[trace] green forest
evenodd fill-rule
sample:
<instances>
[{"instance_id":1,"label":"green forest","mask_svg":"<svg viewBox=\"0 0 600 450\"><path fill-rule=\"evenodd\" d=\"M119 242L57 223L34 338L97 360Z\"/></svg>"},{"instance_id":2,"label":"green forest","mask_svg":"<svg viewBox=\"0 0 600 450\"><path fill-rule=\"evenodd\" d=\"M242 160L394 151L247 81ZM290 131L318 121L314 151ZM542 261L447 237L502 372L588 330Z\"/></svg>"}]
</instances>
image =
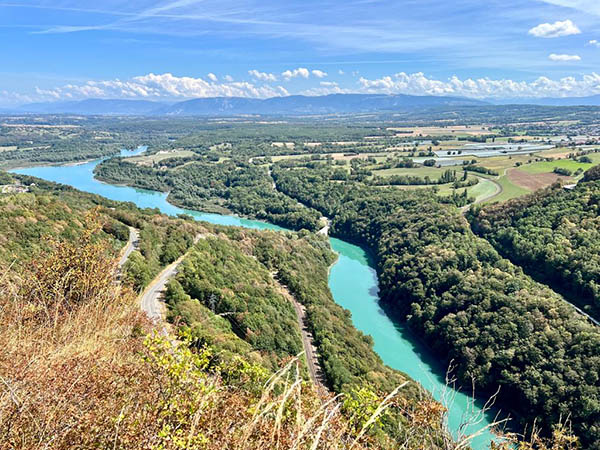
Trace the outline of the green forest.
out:
<instances>
[{"instance_id":1,"label":"green forest","mask_svg":"<svg viewBox=\"0 0 600 450\"><path fill-rule=\"evenodd\" d=\"M468 216L476 233L490 241L499 252L521 267L534 278L547 284L594 317L600 318L600 181L587 181L578 183L575 189L567 190L558 185L506 203L475 209Z\"/></svg>"},{"instance_id":2,"label":"green forest","mask_svg":"<svg viewBox=\"0 0 600 450\"><path fill-rule=\"evenodd\" d=\"M317 230L320 215L315 211L306 208L272 188L272 180L266 169L242 162L225 161L221 163L191 162L175 170L163 170L136 165L118 158L113 158L97 167L96 172L97 177L104 181L116 183L125 183L132 186L169 192L169 201L179 206L202 211L224 213L231 212L271 222L289 228L298 230L302 229Z\"/></svg>"},{"instance_id":3,"label":"green forest","mask_svg":"<svg viewBox=\"0 0 600 450\"><path fill-rule=\"evenodd\" d=\"M399 320L405 321L439 354L456 363L459 379L468 386L472 382L480 393L492 393L500 385L500 401L515 408L524 424L536 421L548 430L564 416L570 415L575 430L589 446L600 440L600 333L552 290L534 281L519 268L500 256L490 243L475 236L467 222L456 209L440 204L432 194L372 188L330 182L326 176L305 170L274 171L278 189L333 218L331 234L370 248L376 256L382 300L387 310Z\"/></svg>"}]
</instances>

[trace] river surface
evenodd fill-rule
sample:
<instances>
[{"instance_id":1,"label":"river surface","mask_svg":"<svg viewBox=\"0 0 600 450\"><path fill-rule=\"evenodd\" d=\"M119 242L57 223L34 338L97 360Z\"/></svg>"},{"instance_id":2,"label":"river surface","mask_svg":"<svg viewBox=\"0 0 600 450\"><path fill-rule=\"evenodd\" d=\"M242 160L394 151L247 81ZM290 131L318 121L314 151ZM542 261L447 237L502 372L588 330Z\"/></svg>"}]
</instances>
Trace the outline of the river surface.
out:
<instances>
[{"instance_id":1,"label":"river surface","mask_svg":"<svg viewBox=\"0 0 600 450\"><path fill-rule=\"evenodd\" d=\"M331 246L340 256L330 271L329 286L335 301L352 312L352 320L355 327L373 338L375 350L388 366L403 371L429 391L449 409L448 418L449 429L456 435L465 418L477 415L480 419L478 425L467 428L466 433L474 432L489 424L493 417L481 417L481 402L473 402L469 396L446 386L445 377L446 367L428 351L403 324L393 322L379 306L377 275L372 262L363 249L338 239L330 238ZM167 202L167 194L163 193L107 184L96 180L93 175L94 168L101 160L76 165L35 167L16 170L12 172L38 177L46 180L69 185L83 191L100 195L113 200L132 202L142 208L156 208L167 215L188 214L199 220L215 224L282 231L281 227L263 222L225 215L203 213L177 207ZM487 449L493 435L486 431L471 441L474 450ZM122 151L122 156L131 156L144 152L146 148L140 147L134 151Z\"/></svg>"}]
</instances>

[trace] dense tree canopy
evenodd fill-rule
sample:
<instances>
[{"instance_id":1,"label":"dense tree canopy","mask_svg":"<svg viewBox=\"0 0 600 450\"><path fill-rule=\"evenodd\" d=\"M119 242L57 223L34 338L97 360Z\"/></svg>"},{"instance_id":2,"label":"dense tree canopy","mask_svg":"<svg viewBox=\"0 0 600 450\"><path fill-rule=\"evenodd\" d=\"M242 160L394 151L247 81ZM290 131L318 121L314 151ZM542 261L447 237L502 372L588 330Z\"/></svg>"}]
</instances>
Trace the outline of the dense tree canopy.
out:
<instances>
[{"instance_id":1,"label":"dense tree canopy","mask_svg":"<svg viewBox=\"0 0 600 450\"><path fill-rule=\"evenodd\" d=\"M526 424L536 420L548 430L563 417L570 416L576 430L588 446L597 446L600 442L600 333L557 294L524 274L520 269L501 257L491 245L473 234L466 221L455 209L442 205L428 191L410 192L345 185L329 181L325 176L300 170L273 172L280 190L333 217L331 233L370 248L376 256L380 280L380 296L387 310L401 320L405 320L438 353L457 363L459 380L467 384L474 382L477 389L490 393L501 387L500 397L504 405L517 410Z\"/></svg>"},{"instance_id":2,"label":"dense tree canopy","mask_svg":"<svg viewBox=\"0 0 600 450\"><path fill-rule=\"evenodd\" d=\"M505 256L521 266L535 278L548 284L595 317L600 319L600 180L591 182L581 182L572 190L567 190L558 185L522 198L513 200L504 204L496 204L475 210L469 215L474 231L487 239Z\"/></svg>"},{"instance_id":3,"label":"dense tree canopy","mask_svg":"<svg viewBox=\"0 0 600 450\"><path fill-rule=\"evenodd\" d=\"M124 183L138 187L169 192L169 201L184 207L211 212L232 212L264 220L293 229L302 229L317 230L319 215L316 211L305 208L290 198L276 191L272 186L273 182L266 169L242 162L226 161L219 163L193 162L175 170L168 170L137 165L118 158L114 158L97 167L96 171L97 177L108 182Z\"/></svg>"}]
</instances>

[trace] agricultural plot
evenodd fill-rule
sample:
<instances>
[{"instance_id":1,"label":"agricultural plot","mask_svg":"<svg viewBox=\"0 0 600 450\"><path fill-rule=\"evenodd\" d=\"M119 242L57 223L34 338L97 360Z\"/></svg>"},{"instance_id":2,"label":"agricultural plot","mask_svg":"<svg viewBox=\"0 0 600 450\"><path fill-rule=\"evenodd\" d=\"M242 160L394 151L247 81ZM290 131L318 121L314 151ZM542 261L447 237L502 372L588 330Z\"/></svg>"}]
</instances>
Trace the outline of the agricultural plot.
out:
<instances>
[{"instance_id":1,"label":"agricultural plot","mask_svg":"<svg viewBox=\"0 0 600 450\"><path fill-rule=\"evenodd\" d=\"M186 150L176 150L172 151L160 151L154 154L150 155L136 156L128 158L128 161L132 162L136 164L141 165L151 166L163 160L171 158L182 157L194 156L196 154L194 152Z\"/></svg>"},{"instance_id":2,"label":"agricultural plot","mask_svg":"<svg viewBox=\"0 0 600 450\"><path fill-rule=\"evenodd\" d=\"M447 135L468 136L477 136L490 134L494 134L494 132L490 131L490 127L483 125L477 125L469 126L457 125L455 126L443 126L421 127L398 127L388 128L388 131L392 131L397 133L396 136L443 136Z\"/></svg>"},{"instance_id":3,"label":"agricultural plot","mask_svg":"<svg viewBox=\"0 0 600 450\"><path fill-rule=\"evenodd\" d=\"M523 171L532 174L552 173L555 168L559 168L568 170L574 173L579 169L584 171L593 166L593 163L582 163L569 159L562 159L564 160L546 161L536 162L531 164L525 165L520 169Z\"/></svg>"},{"instance_id":4,"label":"agricultural plot","mask_svg":"<svg viewBox=\"0 0 600 450\"><path fill-rule=\"evenodd\" d=\"M511 183L521 188L533 191L547 187L558 181L568 182L573 181L571 177L564 176L551 172L535 173L527 172L520 169L515 168L507 170L506 176Z\"/></svg>"},{"instance_id":5,"label":"agricultural plot","mask_svg":"<svg viewBox=\"0 0 600 450\"><path fill-rule=\"evenodd\" d=\"M509 179L507 175L504 175L495 180L500 186L502 190L501 193L483 203L494 202L502 202L514 198L529 194L531 192L530 190L516 185Z\"/></svg>"}]
</instances>

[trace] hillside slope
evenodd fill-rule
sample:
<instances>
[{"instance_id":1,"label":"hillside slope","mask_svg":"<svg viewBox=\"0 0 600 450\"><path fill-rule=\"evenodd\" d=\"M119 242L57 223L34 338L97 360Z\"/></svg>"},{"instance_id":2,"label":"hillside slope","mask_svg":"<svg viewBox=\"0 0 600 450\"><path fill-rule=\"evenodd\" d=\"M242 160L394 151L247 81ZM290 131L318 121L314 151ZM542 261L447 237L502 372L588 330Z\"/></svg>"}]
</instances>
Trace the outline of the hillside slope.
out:
<instances>
[{"instance_id":1,"label":"hillside slope","mask_svg":"<svg viewBox=\"0 0 600 450\"><path fill-rule=\"evenodd\" d=\"M409 383L386 400L385 396L407 378L383 366L368 342L352 327L343 309L336 311L326 287L326 272L332 257L321 238L215 227L182 219L174 219L38 180L31 193L2 195L4 211L17 204L21 213L4 217L3 227L8 230L23 217L44 218L45 229L11 235L12 243L18 263L5 267L0 290L0 374L0 447L31 448L43 445L49 448L247 448L333 448L363 447L390 448L392 436L406 441L415 449L425 440L430 448L455 448L443 425L444 409ZM140 282L139 273L129 268L131 280L115 284L119 248L125 243L127 226L140 228L140 257L149 269L191 249L191 258L166 297L172 306L170 315L179 334L178 342L156 336L148 319L140 312L133 286ZM267 287L276 268L280 279L305 304L315 319L312 326L333 351L325 360L347 365L354 378L350 384L336 383L344 396L319 398L310 383L302 381L302 366L293 355L298 349L294 343L292 311L278 301L276 292L261 299L259 280ZM230 296L229 305L218 301L216 311L203 305L201 291ZM200 232L215 237L201 241L192 248L181 238L171 238L174 228L191 237ZM267 338L273 324L284 326L287 315L290 319L285 338ZM202 264L207 257L216 261L223 256L225 264L211 274ZM306 267L320 268L316 285ZM370 360L348 359L354 349ZM235 315L221 313L220 306L239 309ZM44 235L48 242L39 248L31 245ZM193 296L176 289L178 285L187 289ZM113 228L125 231L112 234Z\"/></svg>"}]
</instances>

